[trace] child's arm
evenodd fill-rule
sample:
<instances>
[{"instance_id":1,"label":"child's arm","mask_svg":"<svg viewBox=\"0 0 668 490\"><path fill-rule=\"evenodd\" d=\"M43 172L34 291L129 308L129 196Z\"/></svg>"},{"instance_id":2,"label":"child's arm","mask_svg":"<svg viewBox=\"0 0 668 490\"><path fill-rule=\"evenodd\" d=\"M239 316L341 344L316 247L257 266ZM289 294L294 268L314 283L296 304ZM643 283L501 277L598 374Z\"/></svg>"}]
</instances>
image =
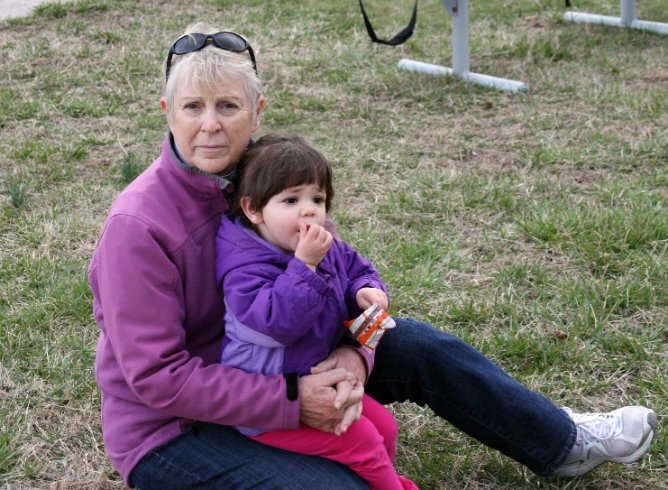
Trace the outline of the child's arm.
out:
<instances>
[{"instance_id":1,"label":"child's arm","mask_svg":"<svg viewBox=\"0 0 668 490\"><path fill-rule=\"evenodd\" d=\"M235 318L248 327L268 336L283 345L291 345L311 330L316 323L323 308L331 287L324 278L312 272L302 261L292 258L285 269L264 263L249 265L230 271L223 279L223 291L226 304L234 314Z\"/></svg>"},{"instance_id":2,"label":"child's arm","mask_svg":"<svg viewBox=\"0 0 668 490\"><path fill-rule=\"evenodd\" d=\"M343 255L345 263L346 271L349 281L349 285L346 294L346 301L351 317L356 316L369 306L375 302L379 304L385 310L389 309L389 294L377 271L371 262L356 252L351 246L344 242L338 241L337 247Z\"/></svg>"},{"instance_id":3,"label":"child's arm","mask_svg":"<svg viewBox=\"0 0 668 490\"><path fill-rule=\"evenodd\" d=\"M222 292L226 306L237 322L264 335L285 346L293 344L315 326L331 292L331 277L315 273L302 261L292 256L270 249L258 242L256 238L239 224L224 217L216 239L216 281Z\"/></svg>"}]
</instances>

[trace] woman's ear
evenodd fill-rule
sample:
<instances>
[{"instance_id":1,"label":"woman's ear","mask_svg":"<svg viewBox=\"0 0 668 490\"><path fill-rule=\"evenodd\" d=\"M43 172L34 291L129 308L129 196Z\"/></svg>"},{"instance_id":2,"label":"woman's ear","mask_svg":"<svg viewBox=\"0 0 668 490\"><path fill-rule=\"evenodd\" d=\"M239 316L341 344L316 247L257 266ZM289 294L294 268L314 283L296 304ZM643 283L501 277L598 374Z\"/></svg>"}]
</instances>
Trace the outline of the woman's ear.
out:
<instances>
[{"instance_id":1,"label":"woman's ear","mask_svg":"<svg viewBox=\"0 0 668 490\"><path fill-rule=\"evenodd\" d=\"M257 225L263 223L262 215L261 211L256 211L251 205L251 198L248 196L243 196L240 201L240 206L244 214L248 219L251 223Z\"/></svg>"},{"instance_id":2,"label":"woman's ear","mask_svg":"<svg viewBox=\"0 0 668 490\"><path fill-rule=\"evenodd\" d=\"M252 133L258 130L261 124L262 115L265 105L265 100L263 96L260 96L258 100L256 111L253 120Z\"/></svg>"},{"instance_id":3,"label":"woman's ear","mask_svg":"<svg viewBox=\"0 0 668 490\"><path fill-rule=\"evenodd\" d=\"M171 109L167 104L166 98L165 97L161 97L160 101L160 105L162 109L166 116L168 124L171 124L171 113L170 109Z\"/></svg>"}]
</instances>

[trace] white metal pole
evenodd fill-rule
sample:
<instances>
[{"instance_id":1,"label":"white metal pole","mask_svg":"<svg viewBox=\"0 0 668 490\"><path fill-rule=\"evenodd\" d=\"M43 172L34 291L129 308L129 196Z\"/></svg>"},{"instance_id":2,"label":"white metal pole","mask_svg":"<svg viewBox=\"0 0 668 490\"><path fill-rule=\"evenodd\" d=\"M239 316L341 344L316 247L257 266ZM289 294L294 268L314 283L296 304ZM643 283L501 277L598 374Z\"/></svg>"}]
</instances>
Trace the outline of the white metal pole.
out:
<instances>
[{"instance_id":1,"label":"white metal pole","mask_svg":"<svg viewBox=\"0 0 668 490\"><path fill-rule=\"evenodd\" d=\"M469 70L469 17L468 0L440 0L443 6L452 18L452 38L453 64L452 68L406 59L401 59L398 64L398 68L439 76L450 76L455 75L466 81L502 90L525 92L529 90L529 86L525 83L471 72Z\"/></svg>"},{"instance_id":2,"label":"white metal pole","mask_svg":"<svg viewBox=\"0 0 668 490\"><path fill-rule=\"evenodd\" d=\"M629 28L649 31L664 35L668 35L668 23L639 20L636 19L636 0L620 0L620 17L607 16L569 11L564 13L563 20L579 23L590 23L607 25L624 28Z\"/></svg>"},{"instance_id":3,"label":"white metal pole","mask_svg":"<svg viewBox=\"0 0 668 490\"><path fill-rule=\"evenodd\" d=\"M607 16L569 11L565 13L563 17L565 21L571 21L577 23L587 23L607 25L622 28L629 28L649 31L664 35L668 35L668 23L655 22L640 20L634 20L628 25L623 25L621 18L617 17Z\"/></svg>"},{"instance_id":4,"label":"white metal pole","mask_svg":"<svg viewBox=\"0 0 668 490\"><path fill-rule=\"evenodd\" d=\"M456 74L461 75L469 71L469 61L470 57L469 40L469 15L468 0L459 0L457 11L453 13L452 20L452 38L453 60L453 69Z\"/></svg>"},{"instance_id":5,"label":"white metal pole","mask_svg":"<svg viewBox=\"0 0 668 490\"><path fill-rule=\"evenodd\" d=\"M630 26L636 17L635 0L620 0L620 7L621 15L620 13L621 24L624 26Z\"/></svg>"},{"instance_id":6,"label":"white metal pole","mask_svg":"<svg viewBox=\"0 0 668 490\"><path fill-rule=\"evenodd\" d=\"M438 65L407 59L401 59L398 63L398 68L410 71L439 76L454 75L454 69Z\"/></svg>"}]
</instances>

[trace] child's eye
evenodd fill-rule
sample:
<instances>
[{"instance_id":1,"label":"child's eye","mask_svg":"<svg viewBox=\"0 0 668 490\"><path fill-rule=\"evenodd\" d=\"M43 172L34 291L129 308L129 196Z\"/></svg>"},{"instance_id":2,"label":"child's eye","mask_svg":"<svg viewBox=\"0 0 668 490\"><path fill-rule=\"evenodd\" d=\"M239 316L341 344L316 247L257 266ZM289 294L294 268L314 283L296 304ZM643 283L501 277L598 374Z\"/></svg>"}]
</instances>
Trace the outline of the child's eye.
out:
<instances>
[{"instance_id":1,"label":"child's eye","mask_svg":"<svg viewBox=\"0 0 668 490\"><path fill-rule=\"evenodd\" d=\"M316 204L322 204L325 202L325 198L320 196L318 196L313 198L313 202Z\"/></svg>"},{"instance_id":2,"label":"child's eye","mask_svg":"<svg viewBox=\"0 0 668 490\"><path fill-rule=\"evenodd\" d=\"M297 202L297 198L293 197L289 197L282 200L287 204L294 204Z\"/></svg>"}]
</instances>

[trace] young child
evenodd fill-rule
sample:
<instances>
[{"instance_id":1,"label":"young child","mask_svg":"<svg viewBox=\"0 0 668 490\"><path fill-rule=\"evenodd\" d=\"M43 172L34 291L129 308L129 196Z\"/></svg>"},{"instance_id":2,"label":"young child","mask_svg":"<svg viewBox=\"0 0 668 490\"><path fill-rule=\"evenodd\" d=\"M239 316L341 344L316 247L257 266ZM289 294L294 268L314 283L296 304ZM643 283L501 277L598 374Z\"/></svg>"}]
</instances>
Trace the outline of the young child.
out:
<instances>
[{"instance_id":1,"label":"young child","mask_svg":"<svg viewBox=\"0 0 668 490\"><path fill-rule=\"evenodd\" d=\"M347 332L343 322L357 316L365 309L375 303L386 309L390 306L387 291L373 265L345 243L335 238L324 227L333 196L331 168L325 157L298 136L266 135L250 145L238 166L238 185L230 218L223 216L217 238L216 279L223 292L226 309L226 329L221 358L222 363L248 371L267 374L292 373L299 375L309 374L311 367L326 358ZM362 417L341 435L318 430L302 424L295 430L264 431L243 426L240 431L261 442L282 449L332 459L348 466L366 480L373 490L417 489L413 482L396 474L392 465L396 450L397 426L392 416L381 404L364 395Z\"/></svg>"}]
</instances>

